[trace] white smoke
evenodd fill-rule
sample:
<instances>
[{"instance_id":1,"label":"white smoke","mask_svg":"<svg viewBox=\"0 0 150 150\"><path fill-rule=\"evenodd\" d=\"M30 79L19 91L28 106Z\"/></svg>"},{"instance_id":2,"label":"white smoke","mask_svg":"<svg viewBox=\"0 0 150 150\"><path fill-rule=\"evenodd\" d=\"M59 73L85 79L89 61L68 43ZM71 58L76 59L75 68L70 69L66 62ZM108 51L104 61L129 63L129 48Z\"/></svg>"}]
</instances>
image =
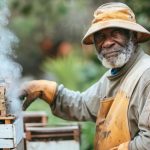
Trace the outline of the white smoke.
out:
<instances>
[{"instance_id":1,"label":"white smoke","mask_svg":"<svg viewBox=\"0 0 150 150\"><path fill-rule=\"evenodd\" d=\"M2 26L6 26L9 22L8 17L10 16L10 12L8 8L8 5L6 0L0 0L0 25Z\"/></svg>"},{"instance_id":2,"label":"white smoke","mask_svg":"<svg viewBox=\"0 0 150 150\"><path fill-rule=\"evenodd\" d=\"M20 65L14 61L14 49L13 51L14 45L18 43L18 38L9 30L7 26L9 22L9 20L10 12L8 8L7 1L5 0L0 0L0 85L1 83L1 82L5 82L6 88L7 107L8 108L7 113L16 114L21 110L21 107L20 102L18 98L18 86L19 88L18 82L21 76L21 73L22 69Z\"/></svg>"}]
</instances>

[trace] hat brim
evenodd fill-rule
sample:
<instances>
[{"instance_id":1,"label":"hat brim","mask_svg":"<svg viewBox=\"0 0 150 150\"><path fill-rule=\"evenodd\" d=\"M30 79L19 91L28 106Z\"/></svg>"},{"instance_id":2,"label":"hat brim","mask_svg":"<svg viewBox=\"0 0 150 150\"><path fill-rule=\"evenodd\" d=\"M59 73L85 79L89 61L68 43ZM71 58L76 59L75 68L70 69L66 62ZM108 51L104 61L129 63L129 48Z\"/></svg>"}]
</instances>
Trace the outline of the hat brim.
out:
<instances>
[{"instance_id":1,"label":"hat brim","mask_svg":"<svg viewBox=\"0 0 150 150\"><path fill-rule=\"evenodd\" d=\"M94 33L103 29L115 27L131 30L137 32L137 39L138 43L141 43L149 40L150 38L150 32L144 28L144 27L139 24L132 22L122 20L118 20L114 19L116 20L111 20L107 21L99 22L96 23L91 25L91 26L87 32L82 40L82 43L86 45L89 45L94 44L93 41L93 33Z\"/></svg>"}]
</instances>

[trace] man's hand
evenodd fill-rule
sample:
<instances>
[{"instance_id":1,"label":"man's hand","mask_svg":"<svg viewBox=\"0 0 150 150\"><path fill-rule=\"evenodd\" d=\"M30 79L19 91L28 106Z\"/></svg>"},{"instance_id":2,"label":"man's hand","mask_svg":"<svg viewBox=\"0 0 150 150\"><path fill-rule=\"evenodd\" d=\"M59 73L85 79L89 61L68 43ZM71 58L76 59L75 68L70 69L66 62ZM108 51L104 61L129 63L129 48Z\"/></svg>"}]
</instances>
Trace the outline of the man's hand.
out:
<instances>
[{"instance_id":1,"label":"man's hand","mask_svg":"<svg viewBox=\"0 0 150 150\"><path fill-rule=\"evenodd\" d=\"M127 143L123 143L116 147L111 148L110 150L128 150L128 148L129 142L125 142Z\"/></svg>"},{"instance_id":2,"label":"man's hand","mask_svg":"<svg viewBox=\"0 0 150 150\"><path fill-rule=\"evenodd\" d=\"M56 91L57 85L57 83L52 81L42 80L34 80L29 82L24 85L21 91L21 99L24 99L23 106L23 110L27 110L26 109L35 99L40 98L42 99L49 104L51 104L53 102Z\"/></svg>"},{"instance_id":3,"label":"man's hand","mask_svg":"<svg viewBox=\"0 0 150 150\"><path fill-rule=\"evenodd\" d=\"M129 142L125 142L127 143L123 143L119 145L118 150L128 150L128 148Z\"/></svg>"}]
</instances>

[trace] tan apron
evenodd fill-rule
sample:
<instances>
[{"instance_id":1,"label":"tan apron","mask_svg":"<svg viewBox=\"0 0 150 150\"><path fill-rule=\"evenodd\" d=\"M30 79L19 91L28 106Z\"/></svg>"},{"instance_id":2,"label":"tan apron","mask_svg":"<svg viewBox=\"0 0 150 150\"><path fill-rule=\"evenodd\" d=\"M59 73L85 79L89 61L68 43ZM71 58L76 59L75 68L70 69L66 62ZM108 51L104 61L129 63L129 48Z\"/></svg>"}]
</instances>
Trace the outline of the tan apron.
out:
<instances>
[{"instance_id":1,"label":"tan apron","mask_svg":"<svg viewBox=\"0 0 150 150\"><path fill-rule=\"evenodd\" d=\"M150 68L150 61L149 56L145 55L141 57L141 58L137 63L132 69L122 83L115 97L105 99L100 102L100 107L98 113L96 124L95 146L95 150L109 150L112 148L117 146L130 140L130 134L128 125L127 112L130 98L137 83L140 78L146 69Z\"/></svg>"}]
</instances>

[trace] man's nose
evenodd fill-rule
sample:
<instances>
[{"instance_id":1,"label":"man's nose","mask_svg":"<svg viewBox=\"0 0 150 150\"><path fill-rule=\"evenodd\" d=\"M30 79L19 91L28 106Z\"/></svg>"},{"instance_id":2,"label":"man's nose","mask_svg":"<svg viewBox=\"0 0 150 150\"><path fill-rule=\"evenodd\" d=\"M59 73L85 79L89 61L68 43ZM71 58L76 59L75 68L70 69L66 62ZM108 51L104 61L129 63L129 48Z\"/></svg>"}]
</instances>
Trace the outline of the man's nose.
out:
<instances>
[{"instance_id":1,"label":"man's nose","mask_svg":"<svg viewBox=\"0 0 150 150\"><path fill-rule=\"evenodd\" d=\"M114 39L113 41L112 37L107 37L103 43L102 46L102 48L109 48L115 44Z\"/></svg>"}]
</instances>

